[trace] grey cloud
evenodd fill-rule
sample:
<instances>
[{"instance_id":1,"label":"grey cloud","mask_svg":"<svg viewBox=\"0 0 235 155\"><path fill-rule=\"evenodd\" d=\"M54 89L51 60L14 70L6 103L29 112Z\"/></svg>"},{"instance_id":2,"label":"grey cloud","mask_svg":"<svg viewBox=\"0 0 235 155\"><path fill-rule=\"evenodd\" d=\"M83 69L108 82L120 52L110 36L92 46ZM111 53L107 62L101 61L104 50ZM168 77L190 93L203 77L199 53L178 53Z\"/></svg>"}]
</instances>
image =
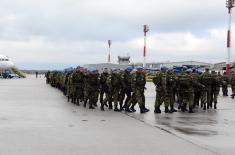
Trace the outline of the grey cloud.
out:
<instances>
[{"instance_id":1,"label":"grey cloud","mask_svg":"<svg viewBox=\"0 0 235 155\"><path fill-rule=\"evenodd\" d=\"M0 50L5 54L10 56L19 64L31 64L35 63L39 67L39 63L44 64L56 63L61 64L81 64L107 61L107 39L113 39L112 52L112 58L115 63L117 55L124 55L128 53L132 56L132 61L142 61L143 40L143 24L150 24L150 29L149 36L154 36L152 42L148 42L148 61L159 61L170 60L175 61L184 59L183 55L186 55L188 59L193 59L209 61L219 61L224 59L226 49L224 40L226 39L226 32L221 32L219 38L215 38L207 31L210 29L225 29L227 22L227 14L224 1L204 0L199 0L195 1L191 0L166 0L162 1L158 0L79 0L42 0L38 1L26 0L11 0L7 1L2 1L0 7ZM190 44L184 37L189 32L194 38ZM196 46L207 46L206 43L211 43L206 47L199 48Z\"/></svg>"}]
</instances>

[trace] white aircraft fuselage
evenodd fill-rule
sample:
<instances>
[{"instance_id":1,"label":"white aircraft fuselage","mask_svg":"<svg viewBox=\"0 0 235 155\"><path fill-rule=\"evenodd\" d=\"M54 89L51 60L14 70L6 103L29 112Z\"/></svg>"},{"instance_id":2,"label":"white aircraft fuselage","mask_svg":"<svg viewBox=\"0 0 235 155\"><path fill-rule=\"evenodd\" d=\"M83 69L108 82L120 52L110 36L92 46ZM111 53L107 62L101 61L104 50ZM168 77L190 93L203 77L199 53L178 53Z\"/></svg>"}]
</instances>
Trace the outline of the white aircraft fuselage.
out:
<instances>
[{"instance_id":1,"label":"white aircraft fuselage","mask_svg":"<svg viewBox=\"0 0 235 155\"><path fill-rule=\"evenodd\" d=\"M10 58L4 55L0 55L0 70L4 70L13 68L15 66L13 62L9 59Z\"/></svg>"}]
</instances>

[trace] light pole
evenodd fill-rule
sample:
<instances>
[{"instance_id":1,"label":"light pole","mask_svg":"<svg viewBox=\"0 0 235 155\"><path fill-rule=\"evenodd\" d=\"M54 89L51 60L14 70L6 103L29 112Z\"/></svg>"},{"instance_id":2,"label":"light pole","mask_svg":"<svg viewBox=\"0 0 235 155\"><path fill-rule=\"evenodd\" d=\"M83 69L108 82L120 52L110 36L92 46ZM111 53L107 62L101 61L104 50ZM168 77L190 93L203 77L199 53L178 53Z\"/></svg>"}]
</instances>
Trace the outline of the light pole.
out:
<instances>
[{"instance_id":1,"label":"light pole","mask_svg":"<svg viewBox=\"0 0 235 155\"><path fill-rule=\"evenodd\" d=\"M228 24L227 39L227 55L226 70L226 74L229 75L230 71L230 64L231 48L231 21L232 13L232 9L234 6L235 0L226 0L226 7L228 8L229 20Z\"/></svg>"},{"instance_id":2,"label":"light pole","mask_svg":"<svg viewBox=\"0 0 235 155\"><path fill-rule=\"evenodd\" d=\"M109 49L108 58L108 63L111 63L111 47L112 41L110 40L108 40Z\"/></svg>"},{"instance_id":3,"label":"light pole","mask_svg":"<svg viewBox=\"0 0 235 155\"><path fill-rule=\"evenodd\" d=\"M146 65L146 58L147 50L146 46L147 42L147 33L149 30L149 26L148 25L144 25L144 46L143 59L143 67L147 66Z\"/></svg>"}]
</instances>

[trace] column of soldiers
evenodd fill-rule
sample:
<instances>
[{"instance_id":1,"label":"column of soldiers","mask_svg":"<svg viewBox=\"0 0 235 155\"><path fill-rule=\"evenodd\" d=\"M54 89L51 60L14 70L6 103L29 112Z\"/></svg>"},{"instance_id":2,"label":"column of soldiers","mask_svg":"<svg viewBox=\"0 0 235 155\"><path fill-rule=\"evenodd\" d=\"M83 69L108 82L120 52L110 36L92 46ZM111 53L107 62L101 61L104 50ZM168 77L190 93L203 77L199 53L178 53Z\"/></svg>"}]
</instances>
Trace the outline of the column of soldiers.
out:
<instances>
[{"instance_id":1,"label":"column of soldiers","mask_svg":"<svg viewBox=\"0 0 235 155\"><path fill-rule=\"evenodd\" d=\"M145 113L149 111L145 105L145 98L144 94L146 82L146 74L142 67L138 67L134 72L132 67L130 66L123 71L118 69L112 69L110 72L106 67L100 75L96 68L87 69L80 67L78 67L74 70L64 72L60 72L56 71L46 73L46 82L52 86L57 88L61 90L66 97L67 97L68 101L79 106L82 102L84 107L86 107L88 103L90 109L94 109L97 105L99 100L101 104L100 109L104 112L105 108L112 109L116 112L126 111L129 112L135 112L135 106L138 102L140 110L140 113Z\"/></svg>"},{"instance_id":2,"label":"column of soldiers","mask_svg":"<svg viewBox=\"0 0 235 155\"><path fill-rule=\"evenodd\" d=\"M127 112L136 112L135 105L138 103L140 109L140 113L144 113L149 112L145 105L145 97L146 73L143 67L137 67L135 70L131 65L124 70L114 69L110 71L105 67L101 75L96 68L85 69L87 68L77 67L76 69L63 72L55 71L46 73L46 82L52 86L60 89L67 98L67 101L79 106L82 103L85 109L88 103L89 109L93 109L98 106L97 103L100 102L100 108L102 112L107 108L111 110L112 109L116 112L126 111ZM155 113L161 113L161 109L160 107L164 102L165 113L173 113L178 111L193 113L196 107L202 107L204 110L212 108L217 109L217 100L220 90L221 85L222 87L223 95L228 97L228 84L231 83L232 93L231 97L234 98L235 94L235 76L233 72L230 81L226 74L222 75L213 71L210 73L208 68L204 73L202 73L194 69L190 69L184 68L182 73L177 73L173 70L170 70L163 66L161 70L156 72L156 76L152 79L156 87ZM175 107L176 103L179 106L177 111Z\"/></svg>"},{"instance_id":3,"label":"column of soldiers","mask_svg":"<svg viewBox=\"0 0 235 155\"><path fill-rule=\"evenodd\" d=\"M235 93L235 76L233 72L232 72L230 81L228 77L224 72L224 75L222 76L214 71L210 73L208 67L203 74L195 69L191 69L183 68L182 73L178 74L173 71L175 70L169 70L165 67L162 67L160 72L159 70L156 75L153 79L153 81L156 87L155 113L161 113L160 105L164 102L165 109L165 113L172 113L178 111L174 107L175 103L179 104L178 105L178 109L183 112L187 111L190 113L194 113L193 109L200 106L204 110L212 108L217 109L218 97L220 90L222 85L223 96L228 96L228 88L229 80L231 85L232 93L231 97L234 99Z\"/></svg>"}]
</instances>

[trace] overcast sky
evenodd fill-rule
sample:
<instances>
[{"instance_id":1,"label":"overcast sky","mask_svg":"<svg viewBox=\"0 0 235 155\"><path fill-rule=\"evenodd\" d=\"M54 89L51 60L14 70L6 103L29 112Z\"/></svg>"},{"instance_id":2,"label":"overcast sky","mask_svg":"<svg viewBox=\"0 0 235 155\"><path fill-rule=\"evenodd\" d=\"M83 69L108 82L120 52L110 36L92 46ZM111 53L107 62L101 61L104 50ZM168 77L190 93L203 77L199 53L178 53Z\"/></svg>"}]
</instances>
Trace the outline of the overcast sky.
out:
<instances>
[{"instance_id":1,"label":"overcast sky","mask_svg":"<svg viewBox=\"0 0 235 155\"><path fill-rule=\"evenodd\" d=\"M30 0L0 0L0 53L9 56L16 63L19 68L38 69L59 69L71 65L107 62L108 45L106 40L110 39L113 41L112 48L112 62L117 62L117 55L131 55L131 62L138 62L142 61L143 49L143 25L148 24L150 28L148 35L148 43L147 62L178 61L191 60L211 62L218 62L226 60L226 32L228 20L225 4L225 0L130 0L42 0L38 1ZM232 49L232 57L234 60L235 55ZM235 41L234 36L233 46Z\"/></svg>"}]
</instances>

